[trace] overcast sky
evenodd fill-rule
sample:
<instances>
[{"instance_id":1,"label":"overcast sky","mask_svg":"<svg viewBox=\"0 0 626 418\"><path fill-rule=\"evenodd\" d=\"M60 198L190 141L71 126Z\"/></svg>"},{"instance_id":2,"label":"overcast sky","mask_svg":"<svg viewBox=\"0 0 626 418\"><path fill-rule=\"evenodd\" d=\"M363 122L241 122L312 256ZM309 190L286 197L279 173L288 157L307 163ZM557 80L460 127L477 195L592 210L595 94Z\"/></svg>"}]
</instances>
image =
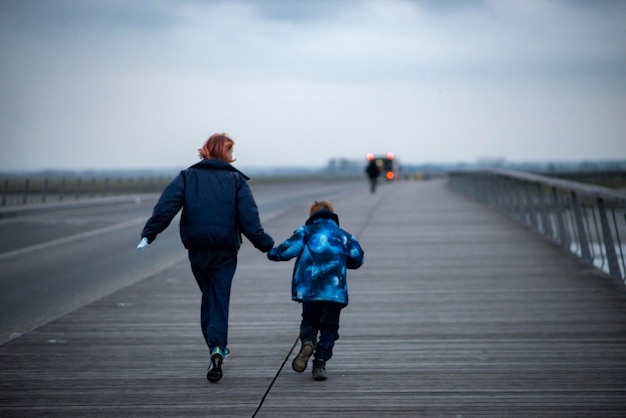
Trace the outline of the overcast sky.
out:
<instances>
[{"instance_id":1,"label":"overcast sky","mask_svg":"<svg viewBox=\"0 0 626 418\"><path fill-rule=\"evenodd\" d=\"M364 159L366 154L393 151L404 163L471 162L487 157L505 158L508 162L626 159L626 1L543 0L255 0L227 1L173 0L0 0L0 141L0 170L81 169L185 167L197 161L197 150L213 132L227 132L234 138L237 167L292 166L323 166L331 158Z\"/></svg>"}]
</instances>

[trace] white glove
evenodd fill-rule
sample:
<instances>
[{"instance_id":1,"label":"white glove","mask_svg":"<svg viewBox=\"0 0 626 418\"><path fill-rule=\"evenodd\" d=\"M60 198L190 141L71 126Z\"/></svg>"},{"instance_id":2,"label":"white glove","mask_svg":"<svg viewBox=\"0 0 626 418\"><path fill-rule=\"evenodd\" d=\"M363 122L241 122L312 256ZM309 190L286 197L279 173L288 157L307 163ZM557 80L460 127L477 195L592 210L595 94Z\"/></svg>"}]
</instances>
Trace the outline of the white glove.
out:
<instances>
[{"instance_id":1,"label":"white glove","mask_svg":"<svg viewBox=\"0 0 626 418\"><path fill-rule=\"evenodd\" d=\"M148 241L149 240L145 237L143 237L139 244L138 243L137 249L141 251L149 246Z\"/></svg>"}]
</instances>

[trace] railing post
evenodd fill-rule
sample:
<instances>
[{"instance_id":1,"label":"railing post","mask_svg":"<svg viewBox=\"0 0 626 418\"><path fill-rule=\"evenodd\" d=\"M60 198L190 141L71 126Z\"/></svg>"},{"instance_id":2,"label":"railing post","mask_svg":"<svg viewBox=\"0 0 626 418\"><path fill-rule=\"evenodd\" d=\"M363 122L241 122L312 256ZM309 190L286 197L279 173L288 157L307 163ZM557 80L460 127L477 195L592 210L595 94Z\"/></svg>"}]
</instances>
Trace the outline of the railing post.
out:
<instances>
[{"instance_id":1,"label":"railing post","mask_svg":"<svg viewBox=\"0 0 626 418\"><path fill-rule=\"evenodd\" d=\"M514 180L515 189L515 193L517 197L516 202L518 215L518 219L524 224L528 226L529 222L527 214L527 207L526 209L527 204L524 184L522 181Z\"/></svg>"},{"instance_id":2,"label":"railing post","mask_svg":"<svg viewBox=\"0 0 626 418\"><path fill-rule=\"evenodd\" d=\"M506 191L502 183L503 180L498 176L494 174L491 174L490 177L493 184L490 200L498 209L503 209L505 206L506 195Z\"/></svg>"},{"instance_id":3,"label":"railing post","mask_svg":"<svg viewBox=\"0 0 626 418\"><path fill-rule=\"evenodd\" d=\"M497 203L492 197L497 195L498 191L497 189L498 185L496 184L496 180L493 175L494 174L485 173L483 182L485 185L485 193L483 193L485 196L485 200L482 201L494 206L498 206Z\"/></svg>"},{"instance_id":4,"label":"railing post","mask_svg":"<svg viewBox=\"0 0 626 418\"><path fill-rule=\"evenodd\" d=\"M570 245L570 241L565 227L564 216L564 210L562 206L560 201L558 192L556 188L552 186L552 191L554 200L555 210L558 231L557 238L558 236L558 241L565 249L569 250Z\"/></svg>"},{"instance_id":5,"label":"railing post","mask_svg":"<svg viewBox=\"0 0 626 418\"><path fill-rule=\"evenodd\" d=\"M5 179L4 184L3 194L2 199L2 206L6 206L7 201L8 187L9 183L9 179Z\"/></svg>"},{"instance_id":6,"label":"railing post","mask_svg":"<svg viewBox=\"0 0 626 418\"><path fill-rule=\"evenodd\" d=\"M499 209L503 209L506 205L505 206L506 198L506 189L501 178L495 174L491 174L490 178L493 184L491 195L491 200L492 204L496 206Z\"/></svg>"},{"instance_id":7,"label":"railing post","mask_svg":"<svg viewBox=\"0 0 626 418\"><path fill-rule=\"evenodd\" d=\"M48 185L49 179L46 177L44 180L42 198L42 203L46 203L47 197Z\"/></svg>"},{"instance_id":8,"label":"railing post","mask_svg":"<svg viewBox=\"0 0 626 418\"><path fill-rule=\"evenodd\" d=\"M475 194L479 197L479 201L484 203L488 203L491 197L492 189L493 185L486 173L481 173L471 177L475 188ZM466 174L467 178L471 175Z\"/></svg>"},{"instance_id":9,"label":"railing post","mask_svg":"<svg viewBox=\"0 0 626 418\"><path fill-rule=\"evenodd\" d=\"M532 183L526 183L524 188L527 202L527 211L530 221L531 226L534 230L539 231L539 216L538 209L533 193Z\"/></svg>"},{"instance_id":10,"label":"railing post","mask_svg":"<svg viewBox=\"0 0 626 418\"><path fill-rule=\"evenodd\" d=\"M22 201L22 205L26 205L27 203L28 197L29 185L30 179L27 178L25 182L25 186Z\"/></svg>"},{"instance_id":11,"label":"railing post","mask_svg":"<svg viewBox=\"0 0 626 418\"><path fill-rule=\"evenodd\" d=\"M466 184L461 187L465 187L466 191L472 193L473 198L481 202L482 198L480 190L477 184L480 180L477 175L475 176L467 176L463 179L458 176L456 180Z\"/></svg>"},{"instance_id":12,"label":"railing post","mask_svg":"<svg viewBox=\"0 0 626 418\"><path fill-rule=\"evenodd\" d=\"M525 215L523 210L524 202L522 194L520 192L520 188L521 186L519 182L513 179L509 180L510 184L510 188L512 195L512 212L513 216L517 218L520 222L525 223Z\"/></svg>"},{"instance_id":13,"label":"railing post","mask_svg":"<svg viewBox=\"0 0 626 418\"><path fill-rule=\"evenodd\" d=\"M76 186L76 191L75 200L79 200L80 198L81 188L82 178L78 176Z\"/></svg>"},{"instance_id":14,"label":"railing post","mask_svg":"<svg viewBox=\"0 0 626 418\"><path fill-rule=\"evenodd\" d=\"M64 178L62 178L61 183L59 195L59 201L63 201L65 192L66 179Z\"/></svg>"},{"instance_id":15,"label":"railing post","mask_svg":"<svg viewBox=\"0 0 626 418\"><path fill-rule=\"evenodd\" d=\"M516 193L518 196L518 202L519 206L518 209L520 220L523 224L530 225L531 223L530 219L530 215L528 212L528 207L529 203L527 199L525 184L521 181L516 181L516 189L517 189Z\"/></svg>"},{"instance_id":16,"label":"railing post","mask_svg":"<svg viewBox=\"0 0 626 418\"><path fill-rule=\"evenodd\" d=\"M498 194L496 197L496 199L501 202L499 204L501 208L510 213L510 199L509 186L507 180L503 177L498 176L498 183L499 187Z\"/></svg>"},{"instance_id":17,"label":"railing post","mask_svg":"<svg viewBox=\"0 0 626 418\"><path fill-rule=\"evenodd\" d=\"M602 231L603 233L603 238L608 264L610 275L622 279L614 244L603 199L601 198L597 198L598 208Z\"/></svg>"},{"instance_id":18,"label":"railing post","mask_svg":"<svg viewBox=\"0 0 626 418\"><path fill-rule=\"evenodd\" d=\"M541 184L537 182L537 188L538 192L539 202L544 233L550 237L554 237L552 225L552 221L545 203L543 193L543 189Z\"/></svg>"},{"instance_id":19,"label":"railing post","mask_svg":"<svg viewBox=\"0 0 626 418\"><path fill-rule=\"evenodd\" d=\"M592 262L592 256L589 247L589 242L588 235L586 231L582 217L582 213L578 201L576 192L571 191L572 206L574 214L577 231L580 244L581 248L581 257L587 262Z\"/></svg>"}]
</instances>

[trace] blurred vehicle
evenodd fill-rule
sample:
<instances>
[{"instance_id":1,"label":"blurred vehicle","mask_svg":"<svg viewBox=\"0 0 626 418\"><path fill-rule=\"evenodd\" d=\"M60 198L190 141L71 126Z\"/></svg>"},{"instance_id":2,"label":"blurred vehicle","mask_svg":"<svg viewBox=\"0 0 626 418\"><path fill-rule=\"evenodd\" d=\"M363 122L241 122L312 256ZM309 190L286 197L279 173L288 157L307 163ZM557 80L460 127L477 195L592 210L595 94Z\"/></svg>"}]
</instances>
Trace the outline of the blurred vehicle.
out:
<instances>
[{"instance_id":1,"label":"blurred vehicle","mask_svg":"<svg viewBox=\"0 0 626 418\"><path fill-rule=\"evenodd\" d=\"M395 158L394 153L390 152L383 156L375 156L372 152L367 155L367 161L375 161L376 164L380 171L380 179L391 181L399 178L399 166Z\"/></svg>"}]
</instances>

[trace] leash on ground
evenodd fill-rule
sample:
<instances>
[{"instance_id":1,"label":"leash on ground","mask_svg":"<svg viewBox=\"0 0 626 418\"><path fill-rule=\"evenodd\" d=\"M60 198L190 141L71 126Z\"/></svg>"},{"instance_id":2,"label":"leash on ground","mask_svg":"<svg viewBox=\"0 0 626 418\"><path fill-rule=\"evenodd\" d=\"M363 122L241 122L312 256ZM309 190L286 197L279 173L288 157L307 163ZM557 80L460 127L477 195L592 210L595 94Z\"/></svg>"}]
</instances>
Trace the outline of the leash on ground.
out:
<instances>
[{"instance_id":1,"label":"leash on ground","mask_svg":"<svg viewBox=\"0 0 626 418\"><path fill-rule=\"evenodd\" d=\"M299 335L295 341L288 353L279 369L275 375L272 381L268 387L252 417L255 418L257 414L260 410L273 385L277 379L281 372L284 366L287 362L290 356L297 344L300 339Z\"/></svg>"}]
</instances>

